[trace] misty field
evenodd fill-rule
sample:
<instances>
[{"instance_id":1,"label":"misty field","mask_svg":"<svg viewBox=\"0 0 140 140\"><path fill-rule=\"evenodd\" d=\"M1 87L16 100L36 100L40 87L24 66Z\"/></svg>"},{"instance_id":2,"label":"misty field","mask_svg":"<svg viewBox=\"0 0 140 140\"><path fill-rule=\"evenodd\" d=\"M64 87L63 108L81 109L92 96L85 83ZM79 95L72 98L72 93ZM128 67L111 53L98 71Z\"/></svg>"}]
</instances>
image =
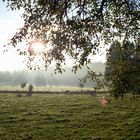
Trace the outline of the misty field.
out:
<instances>
[{"instance_id":1,"label":"misty field","mask_svg":"<svg viewBox=\"0 0 140 140\"><path fill-rule=\"evenodd\" d=\"M112 99L110 104L104 107L100 105L100 95L95 96L87 95L51 95L33 95L29 97L27 96L18 97L14 94L8 95L4 94L0 96L0 140L85 140L104 139L102 140L117 139L115 140L123 139L127 140L132 139L140 139L140 101L130 100L130 98L116 100Z\"/></svg>"},{"instance_id":2,"label":"misty field","mask_svg":"<svg viewBox=\"0 0 140 140\"><path fill-rule=\"evenodd\" d=\"M81 88L80 87L72 86L48 86L50 85L46 86L34 86L33 84L34 88L33 86L33 91L61 91L59 92L64 91L68 91L66 90L73 91L81 91ZM12 90L16 91L17 90L23 90L23 89L22 87L21 89L21 85L14 86L10 85L4 85L2 86L1 84L0 89L1 90ZM88 91L93 90L95 89L91 87L84 87L83 90L90 90ZM25 86L24 90L26 90L27 92L28 88L26 87Z\"/></svg>"}]
</instances>

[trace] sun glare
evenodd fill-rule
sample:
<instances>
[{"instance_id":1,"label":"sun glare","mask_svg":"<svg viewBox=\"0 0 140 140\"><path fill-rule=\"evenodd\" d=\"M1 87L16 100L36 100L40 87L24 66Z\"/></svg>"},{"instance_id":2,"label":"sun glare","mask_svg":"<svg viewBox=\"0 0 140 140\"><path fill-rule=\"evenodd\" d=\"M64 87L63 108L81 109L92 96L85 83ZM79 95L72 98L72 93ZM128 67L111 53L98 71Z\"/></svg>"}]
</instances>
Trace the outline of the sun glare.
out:
<instances>
[{"instance_id":1,"label":"sun glare","mask_svg":"<svg viewBox=\"0 0 140 140\"><path fill-rule=\"evenodd\" d=\"M31 40L27 46L28 46L28 51L30 55L36 55L37 56L41 54L41 52L42 54L45 48L45 46L41 41L35 40L32 41Z\"/></svg>"},{"instance_id":2,"label":"sun glare","mask_svg":"<svg viewBox=\"0 0 140 140\"><path fill-rule=\"evenodd\" d=\"M36 53L41 53L43 51L44 47L43 43L39 42L33 42L33 44L32 42L30 46L32 50Z\"/></svg>"},{"instance_id":3,"label":"sun glare","mask_svg":"<svg viewBox=\"0 0 140 140\"><path fill-rule=\"evenodd\" d=\"M33 50L36 52L42 52L44 48L44 45L40 42L35 42L37 43L33 43L32 46Z\"/></svg>"}]
</instances>

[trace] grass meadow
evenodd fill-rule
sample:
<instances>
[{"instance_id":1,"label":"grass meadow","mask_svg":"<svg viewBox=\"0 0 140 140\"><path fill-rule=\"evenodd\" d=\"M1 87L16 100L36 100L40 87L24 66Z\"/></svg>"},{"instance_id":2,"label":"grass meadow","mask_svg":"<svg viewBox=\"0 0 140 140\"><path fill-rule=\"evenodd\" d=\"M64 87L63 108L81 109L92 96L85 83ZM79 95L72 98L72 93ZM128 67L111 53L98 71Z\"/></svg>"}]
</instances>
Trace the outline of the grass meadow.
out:
<instances>
[{"instance_id":1,"label":"grass meadow","mask_svg":"<svg viewBox=\"0 0 140 140\"><path fill-rule=\"evenodd\" d=\"M37 95L17 97L16 94L0 94L0 140L100 140L98 139L105 140L140 140L140 101L130 100L130 98L128 97L122 100L120 99L116 100L111 98L111 103L103 107L99 102L101 98L100 95L94 96L83 94L85 95L66 95L62 94L44 95Z\"/></svg>"}]
</instances>

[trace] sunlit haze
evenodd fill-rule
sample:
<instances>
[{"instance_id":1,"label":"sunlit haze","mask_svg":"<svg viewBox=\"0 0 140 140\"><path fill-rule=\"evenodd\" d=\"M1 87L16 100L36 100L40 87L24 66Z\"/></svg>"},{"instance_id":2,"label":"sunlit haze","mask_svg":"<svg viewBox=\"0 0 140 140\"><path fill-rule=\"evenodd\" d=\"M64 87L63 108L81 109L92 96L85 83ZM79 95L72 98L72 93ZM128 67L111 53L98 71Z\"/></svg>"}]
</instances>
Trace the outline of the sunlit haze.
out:
<instances>
[{"instance_id":1,"label":"sunlit haze","mask_svg":"<svg viewBox=\"0 0 140 140\"><path fill-rule=\"evenodd\" d=\"M7 50L9 51L5 52L3 47L9 40L20 27L22 27L23 23L23 21L21 18L21 12L19 11L14 12L7 9L6 10L6 5L1 0L0 5L0 41L0 71L9 71L20 70L27 69L26 66L26 62L25 64L26 57L19 55L19 51L18 53L15 48L14 50L12 46ZM101 53L93 57L93 62L105 62L105 54L101 54L106 51L105 50L104 48ZM43 44L40 42L34 42L33 44L32 42L32 48L35 50L33 51L40 52L43 48ZM68 66L70 66L72 65L72 61L68 58L67 58L66 62ZM24 43L19 45L20 49L22 47L25 47L25 45Z\"/></svg>"}]
</instances>

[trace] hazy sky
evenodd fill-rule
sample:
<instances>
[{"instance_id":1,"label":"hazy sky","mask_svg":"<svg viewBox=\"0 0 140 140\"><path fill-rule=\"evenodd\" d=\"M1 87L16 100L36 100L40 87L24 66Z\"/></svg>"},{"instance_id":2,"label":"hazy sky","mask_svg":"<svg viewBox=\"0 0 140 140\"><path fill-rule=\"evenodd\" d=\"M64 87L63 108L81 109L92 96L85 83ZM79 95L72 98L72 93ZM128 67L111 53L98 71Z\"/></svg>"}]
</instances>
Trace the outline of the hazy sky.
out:
<instances>
[{"instance_id":1,"label":"hazy sky","mask_svg":"<svg viewBox=\"0 0 140 140\"><path fill-rule=\"evenodd\" d=\"M20 17L20 12L10 11L9 12L7 7L6 9L6 4L1 1L0 2L0 70L4 71L5 70L17 70L25 68L25 64L23 64L23 60L17 53L15 49L9 49L7 53L3 53L3 45L5 45L8 41L14 34L17 30L19 28L23 25L23 23Z\"/></svg>"},{"instance_id":2,"label":"hazy sky","mask_svg":"<svg viewBox=\"0 0 140 140\"><path fill-rule=\"evenodd\" d=\"M21 18L21 12L19 11L13 11L9 10L6 8L6 4L1 1L0 2L0 72L1 70L3 71L7 70L10 71L17 70L26 69L26 65L27 64L23 63L24 59L24 57L19 56L15 49L12 48L7 51L9 52L4 53L3 50L5 48L1 47L6 44L8 41L21 26L22 28L23 22L23 20ZM92 59L97 62L101 61L104 62L105 62L105 55L99 56L101 55L98 55ZM69 63L70 63L69 59L68 62Z\"/></svg>"}]
</instances>

